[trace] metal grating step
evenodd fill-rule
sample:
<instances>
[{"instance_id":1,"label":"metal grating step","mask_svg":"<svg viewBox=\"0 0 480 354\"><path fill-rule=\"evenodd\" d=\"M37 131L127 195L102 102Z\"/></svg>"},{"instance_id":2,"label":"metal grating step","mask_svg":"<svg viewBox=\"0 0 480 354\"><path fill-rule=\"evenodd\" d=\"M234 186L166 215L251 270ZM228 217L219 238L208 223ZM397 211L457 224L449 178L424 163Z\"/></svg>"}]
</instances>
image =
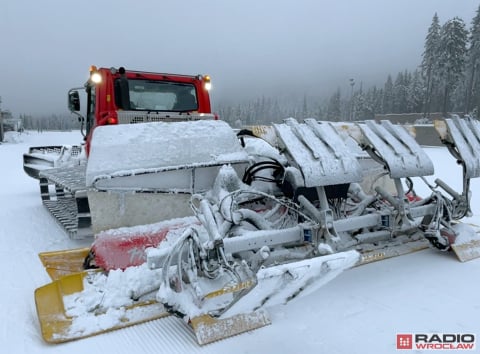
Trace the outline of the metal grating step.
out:
<instances>
[{"instance_id":1,"label":"metal grating step","mask_svg":"<svg viewBox=\"0 0 480 354\"><path fill-rule=\"evenodd\" d=\"M85 180L86 172L86 165L78 165L73 167L67 168L58 168L50 169L40 172L40 176L74 194L78 191L86 190Z\"/></svg>"}]
</instances>

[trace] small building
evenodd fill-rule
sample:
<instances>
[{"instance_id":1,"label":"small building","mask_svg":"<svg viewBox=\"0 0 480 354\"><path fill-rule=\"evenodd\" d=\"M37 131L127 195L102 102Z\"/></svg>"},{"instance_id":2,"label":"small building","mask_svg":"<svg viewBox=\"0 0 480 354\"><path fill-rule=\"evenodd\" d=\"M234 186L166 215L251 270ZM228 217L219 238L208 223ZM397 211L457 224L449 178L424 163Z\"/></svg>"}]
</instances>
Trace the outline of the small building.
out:
<instances>
[{"instance_id":1,"label":"small building","mask_svg":"<svg viewBox=\"0 0 480 354\"><path fill-rule=\"evenodd\" d=\"M22 122L20 118L14 118L11 112L9 111L0 111L0 142L4 141L4 136L5 132L10 131L22 131L23 129Z\"/></svg>"}]
</instances>

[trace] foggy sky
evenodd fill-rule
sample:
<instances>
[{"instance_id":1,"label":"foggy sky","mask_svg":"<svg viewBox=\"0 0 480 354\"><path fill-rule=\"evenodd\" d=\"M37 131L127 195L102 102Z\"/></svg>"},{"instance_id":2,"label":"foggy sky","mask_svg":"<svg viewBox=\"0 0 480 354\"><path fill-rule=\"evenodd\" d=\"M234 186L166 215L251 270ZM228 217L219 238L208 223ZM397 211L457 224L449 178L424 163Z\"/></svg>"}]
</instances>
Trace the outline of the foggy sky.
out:
<instances>
[{"instance_id":1,"label":"foggy sky","mask_svg":"<svg viewBox=\"0 0 480 354\"><path fill-rule=\"evenodd\" d=\"M455 16L462 18L469 28L480 2L473 0L274 0L94 0L71 1L67 0L1 0L0 5L0 84L1 108L11 110L14 115L23 114L37 115L66 112L66 94L69 88L82 86L87 79L89 66L108 67L124 66L130 69L188 74L211 74L213 86L212 97L214 106L220 101L250 98L260 95L288 94L329 95L338 87L348 93L350 77L367 85L383 85L388 74L395 75L404 69L413 70L420 63L425 37L434 13L438 13L441 24Z\"/></svg>"}]
</instances>

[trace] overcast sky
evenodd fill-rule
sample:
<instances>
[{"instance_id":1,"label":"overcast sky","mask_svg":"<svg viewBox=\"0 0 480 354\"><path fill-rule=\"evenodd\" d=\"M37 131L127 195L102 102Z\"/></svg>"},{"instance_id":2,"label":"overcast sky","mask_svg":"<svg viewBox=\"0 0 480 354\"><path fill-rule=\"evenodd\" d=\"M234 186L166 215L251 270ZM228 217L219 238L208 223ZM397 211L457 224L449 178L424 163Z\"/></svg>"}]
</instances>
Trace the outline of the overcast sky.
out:
<instances>
[{"instance_id":1,"label":"overcast sky","mask_svg":"<svg viewBox=\"0 0 480 354\"><path fill-rule=\"evenodd\" d=\"M124 66L131 69L189 74L211 74L214 87L212 94L214 103L233 97L249 98L255 95L296 92L300 95L329 95L338 87L348 93L348 78L367 84L383 84L388 74L395 75L403 69L413 70L420 62L425 36L436 11L442 23L456 16L462 18L469 27L479 5L479 0L244 0L94 0L0 0L0 84L1 108L10 110L15 114L45 114L66 112L66 94L69 88L83 85L87 78L89 65L101 67Z\"/></svg>"}]
</instances>

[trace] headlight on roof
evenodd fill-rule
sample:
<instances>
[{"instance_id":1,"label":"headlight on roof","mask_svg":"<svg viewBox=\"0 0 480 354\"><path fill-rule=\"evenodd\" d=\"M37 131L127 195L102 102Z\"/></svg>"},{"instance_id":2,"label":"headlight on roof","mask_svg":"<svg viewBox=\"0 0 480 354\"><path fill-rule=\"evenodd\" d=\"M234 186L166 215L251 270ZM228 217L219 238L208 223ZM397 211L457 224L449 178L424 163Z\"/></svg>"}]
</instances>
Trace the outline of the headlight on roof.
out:
<instances>
[{"instance_id":1,"label":"headlight on roof","mask_svg":"<svg viewBox=\"0 0 480 354\"><path fill-rule=\"evenodd\" d=\"M101 82L102 80L102 78L96 67L97 66L92 65L90 68L90 81L95 84L97 84Z\"/></svg>"},{"instance_id":2,"label":"headlight on roof","mask_svg":"<svg viewBox=\"0 0 480 354\"><path fill-rule=\"evenodd\" d=\"M204 84L205 89L208 91L210 90L212 86L211 84L211 80L209 75L205 75L203 78Z\"/></svg>"}]
</instances>

